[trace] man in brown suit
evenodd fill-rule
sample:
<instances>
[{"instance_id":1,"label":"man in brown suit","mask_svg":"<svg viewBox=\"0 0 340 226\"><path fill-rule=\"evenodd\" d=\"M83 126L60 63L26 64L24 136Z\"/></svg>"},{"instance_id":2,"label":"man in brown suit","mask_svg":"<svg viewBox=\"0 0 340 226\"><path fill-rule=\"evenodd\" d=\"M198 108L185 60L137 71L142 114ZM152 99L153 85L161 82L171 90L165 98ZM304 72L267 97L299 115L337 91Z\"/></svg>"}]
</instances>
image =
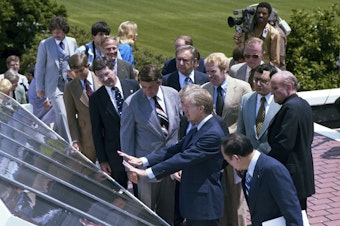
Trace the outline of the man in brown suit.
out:
<instances>
[{"instance_id":1,"label":"man in brown suit","mask_svg":"<svg viewBox=\"0 0 340 226\"><path fill-rule=\"evenodd\" d=\"M90 95L101 86L101 84L97 77L89 70L89 66L87 56L84 54L75 54L69 58L69 63L70 67L76 76L73 80L66 85L64 92L64 100L66 109L69 128L72 140L72 144L74 148L80 151L88 158L93 162L97 161L96 160L96 154L92 136L92 130L89 109L89 95Z\"/></svg>"}]
</instances>

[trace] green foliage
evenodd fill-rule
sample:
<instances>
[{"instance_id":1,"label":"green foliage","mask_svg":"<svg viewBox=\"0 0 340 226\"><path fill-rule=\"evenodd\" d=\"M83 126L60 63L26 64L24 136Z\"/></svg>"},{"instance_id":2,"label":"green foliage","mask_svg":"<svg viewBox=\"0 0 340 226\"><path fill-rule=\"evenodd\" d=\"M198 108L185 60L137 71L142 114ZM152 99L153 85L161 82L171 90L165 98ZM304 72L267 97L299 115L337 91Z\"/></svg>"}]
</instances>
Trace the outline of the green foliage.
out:
<instances>
[{"instance_id":1,"label":"green foliage","mask_svg":"<svg viewBox=\"0 0 340 226\"><path fill-rule=\"evenodd\" d=\"M36 63L36 57L38 48L40 41L47 38L51 36L52 35L48 32L43 32L45 33L40 33L36 35L32 43L32 44L31 48L26 50L25 52L21 57L21 68L25 69L26 68L30 65L32 65ZM71 37L76 37L77 43L79 46L84 44L90 41L86 31L76 26L70 25L70 31L67 35Z\"/></svg>"},{"instance_id":2,"label":"green foliage","mask_svg":"<svg viewBox=\"0 0 340 226\"><path fill-rule=\"evenodd\" d=\"M340 85L340 79L337 73L336 58L338 56L340 47L340 26L335 22L336 10L336 4L326 9L316 9L311 13L304 10L293 10L293 15L290 24L292 31L288 37L287 62L287 70L293 72L299 80L301 85L301 90L314 90L332 88L338 88Z\"/></svg>"},{"instance_id":3,"label":"green foliage","mask_svg":"<svg viewBox=\"0 0 340 226\"><path fill-rule=\"evenodd\" d=\"M46 25L51 18L56 15L66 16L66 8L63 6L59 6L54 2L47 0L2 0L0 3L1 14L0 19L0 58L2 65L0 65L3 69L5 58L9 55L14 54L20 56L35 44L34 39L36 34L40 33L46 30Z\"/></svg>"},{"instance_id":4,"label":"green foliage","mask_svg":"<svg viewBox=\"0 0 340 226\"><path fill-rule=\"evenodd\" d=\"M156 65L157 68L161 70L164 64L164 63L167 59L168 58L163 55L158 55L154 53L147 49L140 47L135 47L134 50L135 68L139 70L145 65L150 64Z\"/></svg>"}]
</instances>

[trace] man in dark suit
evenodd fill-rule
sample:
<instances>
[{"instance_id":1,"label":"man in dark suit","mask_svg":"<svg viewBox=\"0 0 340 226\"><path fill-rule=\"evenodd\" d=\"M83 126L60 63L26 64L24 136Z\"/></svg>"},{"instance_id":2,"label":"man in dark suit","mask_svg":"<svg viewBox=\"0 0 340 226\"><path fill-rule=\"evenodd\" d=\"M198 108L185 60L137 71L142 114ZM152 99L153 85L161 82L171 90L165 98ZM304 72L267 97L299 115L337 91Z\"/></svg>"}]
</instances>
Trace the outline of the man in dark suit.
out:
<instances>
[{"instance_id":1,"label":"man in dark suit","mask_svg":"<svg viewBox=\"0 0 340 226\"><path fill-rule=\"evenodd\" d=\"M223 163L223 159L220 149L220 141L225 135L216 118L212 116L213 110L213 101L211 95L205 89L200 88L193 89L186 93L182 102L183 111L188 120L196 126L181 140L176 144L151 153L142 158L136 158L123 153L119 153L129 162L123 162L127 170L137 173L140 177L158 180L182 169L179 201L181 215L187 219L186 224L189 226L215 226L219 225L219 219L223 214L223 193L220 181L220 171ZM138 169L130 165L129 163L136 166L147 166L147 170Z\"/></svg>"},{"instance_id":2,"label":"man in dark suit","mask_svg":"<svg viewBox=\"0 0 340 226\"><path fill-rule=\"evenodd\" d=\"M115 74L114 67L111 60L105 57L95 58L93 65L93 69L96 75L102 83L104 85L90 96L89 107L92 126L92 134L97 156L101 169L109 175L110 175L120 184L124 187L127 188L128 179L123 165L122 164L122 158L117 154L117 150L120 150L120 122L123 100L139 89L139 85L136 80L128 79L124 79L120 80Z\"/></svg>"},{"instance_id":3,"label":"man in dark suit","mask_svg":"<svg viewBox=\"0 0 340 226\"><path fill-rule=\"evenodd\" d=\"M113 63L115 67L115 72L118 77L120 80L125 79L135 79L135 77L133 67L130 63L121 59L117 58L118 54L119 47L119 42L117 37L112 37L108 36L103 39L101 45L104 55L110 59Z\"/></svg>"},{"instance_id":4,"label":"man in dark suit","mask_svg":"<svg viewBox=\"0 0 340 226\"><path fill-rule=\"evenodd\" d=\"M263 222L272 219L283 216L286 221L286 225L293 226L303 226L301 211L295 187L287 169L278 161L254 149L249 139L243 134L234 133L232 134L222 141L222 152L225 160L238 171L247 170L242 179L242 186L249 208L252 224L252 226L261 226Z\"/></svg>"},{"instance_id":5,"label":"man in dark suit","mask_svg":"<svg viewBox=\"0 0 340 226\"><path fill-rule=\"evenodd\" d=\"M299 87L298 79L289 71L280 71L272 76L271 81L271 87L275 102L282 105L280 110L276 115L269 126L268 133L268 141L271 148L269 155L276 159L286 166L293 179L301 205L301 209L305 210L307 207L307 198L315 193L314 173L313 162L311 147L314 135L313 118L312 110L307 101L301 98L296 94Z\"/></svg>"},{"instance_id":6,"label":"man in dark suit","mask_svg":"<svg viewBox=\"0 0 340 226\"><path fill-rule=\"evenodd\" d=\"M177 143L178 139L178 133L181 110L178 92L172 88L161 85L162 79L160 71L153 65L146 65L139 71L139 80L141 89L125 101L124 106L121 123L121 141L122 151L132 156L141 157L153 152L157 152L163 148ZM174 209L174 195L175 181L168 177L154 183L146 180L139 180L138 185L139 199L153 210L161 217L170 224L173 222L173 212L168 210ZM134 182L135 177L134 173L128 172L129 179Z\"/></svg>"},{"instance_id":7,"label":"man in dark suit","mask_svg":"<svg viewBox=\"0 0 340 226\"><path fill-rule=\"evenodd\" d=\"M162 85L166 86L170 86L178 91L184 87L189 84L197 84L201 85L209 81L207 75L204 73L194 70L194 65L197 58L194 56L197 56L197 51L194 46L188 45L180 46L176 51L176 61L177 71L171 73L164 76L163 77Z\"/></svg>"},{"instance_id":8,"label":"man in dark suit","mask_svg":"<svg viewBox=\"0 0 340 226\"><path fill-rule=\"evenodd\" d=\"M161 75L166 75L171 73L177 71L176 62L176 58L171 58L165 62L161 73L163 74ZM186 45L190 45L193 46L193 41L191 37L186 35L180 35L175 41L174 45L175 51L176 51L178 47ZM195 67L194 65L195 70L205 73L204 58L201 57L198 51L197 52L197 59L195 62Z\"/></svg>"}]
</instances>

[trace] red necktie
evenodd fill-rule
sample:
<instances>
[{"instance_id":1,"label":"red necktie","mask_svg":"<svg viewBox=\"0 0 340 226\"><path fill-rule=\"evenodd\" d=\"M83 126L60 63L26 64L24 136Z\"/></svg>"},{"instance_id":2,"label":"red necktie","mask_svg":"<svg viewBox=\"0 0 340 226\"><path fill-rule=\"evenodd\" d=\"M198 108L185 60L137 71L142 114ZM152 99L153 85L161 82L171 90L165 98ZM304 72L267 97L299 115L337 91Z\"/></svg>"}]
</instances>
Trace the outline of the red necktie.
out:
<instances>
[{"instance_id":1,"label":"red necktie","mask_svg":"<svg viewBox=\"0 0 340 226\"><path fill-rule=\"evenodd\" d=\"M93 92L89 84L89 82L86 78L84 81L86 90L86 93L89 97Z\"/></svg>"}]
</instances>

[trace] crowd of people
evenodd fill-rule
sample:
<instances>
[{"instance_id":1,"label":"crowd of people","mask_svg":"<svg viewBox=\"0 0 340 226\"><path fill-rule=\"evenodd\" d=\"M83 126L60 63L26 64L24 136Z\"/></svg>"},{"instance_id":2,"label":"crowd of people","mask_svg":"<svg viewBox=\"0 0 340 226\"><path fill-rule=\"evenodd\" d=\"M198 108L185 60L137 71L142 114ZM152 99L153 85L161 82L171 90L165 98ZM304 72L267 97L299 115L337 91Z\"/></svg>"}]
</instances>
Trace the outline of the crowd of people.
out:
<instances>
[{"instance_id":1,"label":"crowd of people","mask_svg":"<svg viewBox=\"0 0 340 226\"><path fill-rule=\"evenodd\" d=\"M49 28L52 36L40 42L35 65L27 68L25 76L19 74L20 60L15 56L7 57L7 69L0 81L0 90L23 104L29 102L33 107L33 114L50 126L63 138L124 187L128 188L129 180L133 185L133 194L171 225L206 226L246 226L248 208L253 226L260 225L265 221L283 216L287 225L302 225L301 210L307 210L307 198L315 193L313 161L311 147L313 136L313 123L311 107L296 94L299 84L295 76L286 70L285 59L286 38L280 34L274 19L269 19L272 13L276 13L272 18L277 18L277 14L268 2L261 2L256 7L254 31L235 34L234 39L236 45L231 59L221 52L212 53L203 58L195 47L190 36L181 35L174 41L175 57L166 61L162 70L151 64L136 69L133 54L133 46L138 35L137 24L131 21L121 22L116 36L110 36L111 29L105 21L95 22L91 28L92 40L78 48L76 39L68 36L69 26L64 18L57 16L50 21Z\"/></svg>"}]
</instances>

